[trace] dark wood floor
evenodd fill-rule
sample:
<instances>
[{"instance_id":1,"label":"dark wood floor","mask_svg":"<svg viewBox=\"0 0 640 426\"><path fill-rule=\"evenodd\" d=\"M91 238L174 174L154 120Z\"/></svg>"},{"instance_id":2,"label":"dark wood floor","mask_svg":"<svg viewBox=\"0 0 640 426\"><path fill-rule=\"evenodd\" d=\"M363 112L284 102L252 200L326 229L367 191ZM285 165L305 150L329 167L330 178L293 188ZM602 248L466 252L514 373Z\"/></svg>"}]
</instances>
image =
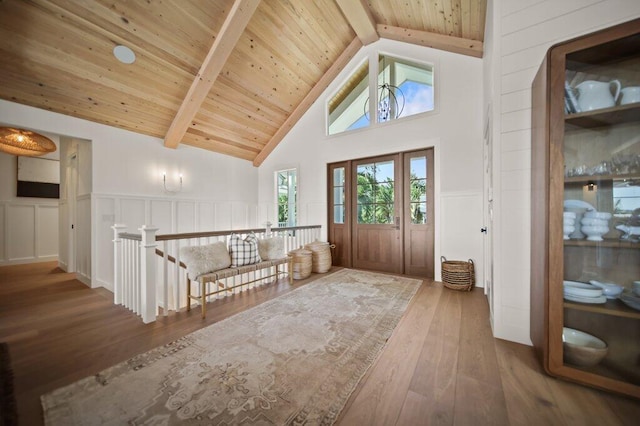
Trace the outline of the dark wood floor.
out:
<instances>
[{"instance_id":1,"label":"dark wood floor","mask_svg":"<svg viewBox=\"0 0 640 426\"><path fill-rule=\"evenodd\" d=\"M348 425L467 425L634 425L640 417L640 402L550 378L542 373L530 347L493 339L488 320L488 306L480 289L467 294L443 289L442 284L425 281L381 355L358 386L340 417L339 424ZM172 313L147 326L127 310L112 304L112 294L104 289L92 290L56 268L54 263L0 267L0 341L9 342L21 425L42 425L41 394L97 372L112 365L296 288L316 278L295 282L292 287L285 280L211 303L205 321L200 318L199 311Z\"/></svg>"}]
</instances>

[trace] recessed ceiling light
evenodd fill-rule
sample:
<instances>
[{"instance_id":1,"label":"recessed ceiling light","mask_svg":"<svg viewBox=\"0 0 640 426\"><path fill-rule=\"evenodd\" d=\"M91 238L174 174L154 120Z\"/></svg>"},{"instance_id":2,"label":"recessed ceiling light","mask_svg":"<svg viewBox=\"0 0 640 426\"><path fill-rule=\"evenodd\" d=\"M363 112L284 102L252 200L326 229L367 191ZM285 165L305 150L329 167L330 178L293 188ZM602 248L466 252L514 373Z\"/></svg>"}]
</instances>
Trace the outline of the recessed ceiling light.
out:
<instances>
[{"instance_id":1,"label":"recessed ceiling light","mask_svg":"<svg viewBox=\"0 0 640 426\"><path fill-rule=\"evenodd\" d=\"M121 62L126 64L130 64L134 62L136 58L135 54L130 48L123 45L118 45L114 47L113 52L114 56Z\"/></svg>"}]
</instances>

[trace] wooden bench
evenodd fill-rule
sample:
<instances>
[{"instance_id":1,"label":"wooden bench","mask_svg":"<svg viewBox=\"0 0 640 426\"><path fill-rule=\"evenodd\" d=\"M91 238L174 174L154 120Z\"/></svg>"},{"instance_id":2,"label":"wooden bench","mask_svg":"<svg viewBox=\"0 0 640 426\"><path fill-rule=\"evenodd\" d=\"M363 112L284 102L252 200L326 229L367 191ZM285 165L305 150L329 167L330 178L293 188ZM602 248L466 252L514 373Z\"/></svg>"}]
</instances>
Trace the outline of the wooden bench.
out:
<instances>
[{"instance_id":1,"label":"wooden bench","mask_svg":"<svg viewBox=\"0 0 640 426\"><path fill-rule=\"evenodd\" d=\"M197 301L201 304L202 318L206 318L206 298L213 295L226 291L232 292L234 288L270 278L277 278L288 275L290 285L293 281L292 268L292 257L287 256L283 258L272 260L265 260L257 263L224 269L201 275L196 279L200 285L200 295L196 296L192 295L192 291L191 280L187 280L187 311L191 311L191 300ZM261 270L270 268L275 266L275 272L267 276L263 276L247 281L242 281L231 286L223 284L220 280ZM211 283L216 283L216 289L209 292L207 287ZM279 268L284 265L287 265L287 269Z\"/></svg>"}]
</instances>

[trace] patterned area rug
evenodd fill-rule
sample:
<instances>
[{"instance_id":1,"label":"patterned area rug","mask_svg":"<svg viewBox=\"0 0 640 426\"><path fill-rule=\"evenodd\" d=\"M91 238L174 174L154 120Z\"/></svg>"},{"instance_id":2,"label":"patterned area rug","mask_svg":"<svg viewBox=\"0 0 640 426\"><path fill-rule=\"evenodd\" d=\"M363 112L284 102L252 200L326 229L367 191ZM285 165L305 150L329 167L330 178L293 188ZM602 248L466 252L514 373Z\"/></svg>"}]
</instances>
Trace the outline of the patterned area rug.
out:
<instances>
[{"instance_id":1,"label":"patterned area rug","mask_svg":"<svg viewBox=\"0 0 640 426\"><path fill-rule=\"evenodd\" d=\"M420 280L344 269L241 313L190 334L170 344L155 349L41 397L47 425L138 424L232 425L239 424L280 425L316 424L329 425L333 423L361 378L383 348L420 284Z\"/></svg>"}]
</instances>

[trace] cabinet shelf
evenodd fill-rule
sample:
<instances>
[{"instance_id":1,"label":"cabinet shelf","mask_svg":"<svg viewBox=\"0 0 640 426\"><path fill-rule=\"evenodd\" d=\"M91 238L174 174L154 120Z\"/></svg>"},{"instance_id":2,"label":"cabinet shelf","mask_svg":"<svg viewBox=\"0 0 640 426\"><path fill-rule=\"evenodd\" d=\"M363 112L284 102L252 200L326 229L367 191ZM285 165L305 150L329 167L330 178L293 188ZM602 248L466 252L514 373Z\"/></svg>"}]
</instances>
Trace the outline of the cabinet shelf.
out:
<instances>
[{"instance_id":1,"label":"cabinet shelf","mask_svg":"<svg viewBox=\"0 0 640 426\"><path fill-rule=\"evenodd\" d=\"M640 103L631 104L611 107L592 111L570 114L565 116L565 124L579 128L594 128L632 122L640 121Z\"/></svg>"},{"instance_id":2,"label":"cabinet shelf","mask_svg":"<svg viewBox=\"0 0 640 426\"><path fill-rule=\"evenodd\" d=\"M607 302L603 304L586 304L564 301L564 309L571 309L602 314L636 319L640 319L640 311L635 310L627 306L621 301L617 299L612 300L607 300Z\"/></svg>"},{"instance_id":3,"label":"cabinet shelf","mask_svg":"<svg viewBox=\"0 0 640 426\"><path fill-rule=\"evenodd\" d=\"M599 181L628 180L626 179L640 179L640 173L635 173L631 174L613 175L614 174L601 175L579 176L565 177L565 184L570 183L585 183L592 182L596 183Z\"/></svg>"},{"instance_id":4,"label":"cabinet shelf","mask_svg":"<svg viewBox=\"0 0 640 426\"><path fill-rule=\"evenodd\" d=\"M640 243L638 242L625 241L617 239L605 239L602 241L574 240L564 240L564 246L587 247L606 247L615 248L636 249L640 249Z\"/></svg>"}]
</instances>

